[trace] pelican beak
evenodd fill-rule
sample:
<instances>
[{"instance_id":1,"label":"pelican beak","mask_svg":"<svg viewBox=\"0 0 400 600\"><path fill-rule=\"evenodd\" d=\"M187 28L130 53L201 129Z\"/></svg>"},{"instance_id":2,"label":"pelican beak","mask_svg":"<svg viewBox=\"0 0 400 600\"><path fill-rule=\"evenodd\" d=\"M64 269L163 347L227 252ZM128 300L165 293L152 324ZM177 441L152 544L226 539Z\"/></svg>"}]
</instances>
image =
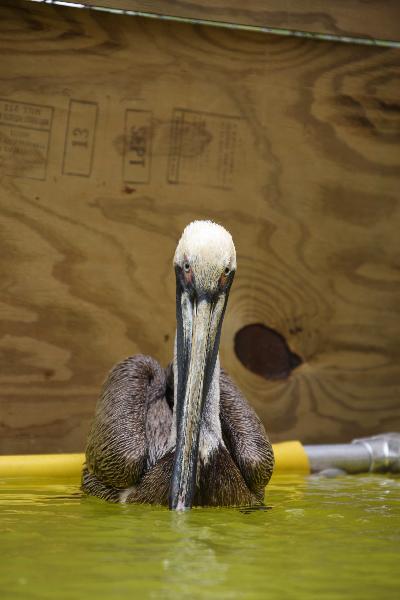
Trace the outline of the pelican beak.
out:
<instances>
[{"instance_id":1,"label":"pelican beak","mask_svg":"<svg viewBox=\"0 0 400 600\"><path fill-rule=\"evenodd\" d=\"M228 290L210 295L205 294L201 295L191 290L182 289L177 278L177 369L176 442L175 456L169 496L169 508L175 510L189 510L192 506L195 494L201 424L204 403L208 393L215 367L218 351L221 328L227 300Z\"/></svg>"}]
</instances>

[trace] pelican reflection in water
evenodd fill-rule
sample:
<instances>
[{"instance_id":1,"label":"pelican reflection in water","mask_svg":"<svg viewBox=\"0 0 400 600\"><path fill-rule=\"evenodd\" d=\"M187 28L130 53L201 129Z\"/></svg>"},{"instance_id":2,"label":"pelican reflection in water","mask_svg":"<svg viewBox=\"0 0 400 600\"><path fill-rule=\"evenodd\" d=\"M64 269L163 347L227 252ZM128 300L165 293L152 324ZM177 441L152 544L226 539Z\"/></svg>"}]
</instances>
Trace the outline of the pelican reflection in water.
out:
<instances>
[{"instance_id":1,"label":"pelican reflection in water","mask_svg":"<svg viewBox=\"0 0 400 600\"><path fill-rule=\"evenodd\" d=\"M104 385L88 440L81 487L86 493L114 502L163 504L177 510L189 509L193 506L243 506L263 504L265 486L271 477L274 462L272 449L262 423L230 378L220 367L219 352L220 333L229 293L236 269L236 253L231 235L221 226L209 221L194 221L186 227L177 246L173 262L176 276L176 311L177 323L173 363L165 370L151 357L140 355L131 356L114 367Z\"/></svg>"}]
</instances>

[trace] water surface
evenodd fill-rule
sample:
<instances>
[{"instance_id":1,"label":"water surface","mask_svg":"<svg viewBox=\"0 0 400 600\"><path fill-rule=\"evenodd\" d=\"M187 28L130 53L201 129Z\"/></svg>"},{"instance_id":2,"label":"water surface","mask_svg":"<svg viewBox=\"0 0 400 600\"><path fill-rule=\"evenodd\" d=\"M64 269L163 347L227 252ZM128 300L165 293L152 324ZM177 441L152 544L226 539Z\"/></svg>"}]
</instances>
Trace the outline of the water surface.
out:
<instances>
[{"instance_id":1,"label":"water surface","mask_svg":"<svg viewBox=\"0 0 400 600\"><path fill-rule=\"evenodd\" d=\"M241 511L233 509L197 509L181 514L155 507L111 504L92 498L83 497L76 482L40 481L10 479L0 482L0 593L2 600L120 599L172 599L275 600L344 599L359 600L399 598L400 502L400 478L373 475L330 479L294 476L276 476L268 487L266 502L270 509L261 511Z\"/></svg>"}]
</instances>

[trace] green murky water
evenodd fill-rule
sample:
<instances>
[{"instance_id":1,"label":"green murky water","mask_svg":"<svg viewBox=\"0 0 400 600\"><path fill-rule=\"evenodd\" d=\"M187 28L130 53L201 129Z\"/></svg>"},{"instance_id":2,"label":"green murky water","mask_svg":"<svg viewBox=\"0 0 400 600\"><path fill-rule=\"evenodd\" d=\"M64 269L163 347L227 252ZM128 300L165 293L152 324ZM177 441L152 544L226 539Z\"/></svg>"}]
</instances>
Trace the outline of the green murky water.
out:
<instances>
[{"instance_id":1,"label":"green murky water","mask_svg":"<svg viewBox=\"0 0 400 600\"><path fill-rule=\"evenodd\" d=\"M39 482L8 480L0 484L0 595L2 599L121 599L265 599L368 599L400 597L399 555L400 551L400 478L377 476L342 477L334 480L310 477L276 476L269 487L267 500L270 510L250 512L221 509L196 509L184 514L172 513L164 509L140 506L112 505L81 496L76 483L62 484L54 480Z\"/></svg>"}]
</instances>

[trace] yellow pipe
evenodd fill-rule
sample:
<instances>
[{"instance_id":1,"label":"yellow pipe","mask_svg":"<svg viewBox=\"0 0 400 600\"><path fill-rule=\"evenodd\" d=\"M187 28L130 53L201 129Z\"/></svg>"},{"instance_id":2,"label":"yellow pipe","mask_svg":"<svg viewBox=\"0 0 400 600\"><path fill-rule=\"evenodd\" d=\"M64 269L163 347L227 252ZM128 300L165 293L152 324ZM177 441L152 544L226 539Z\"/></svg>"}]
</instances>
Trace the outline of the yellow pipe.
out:
<instances>
[{"instance_id":1,"label":"yellow pipe","mask_svg":"<svg viewBox=\"0 0 400 600\"><path fill-rule=\"evenodd\" d=\"M80 453L74 454L48 454L26 455L18 455L0 456L0 477L23 477L27 476L40 477L80 477L81 472L84 459L84 454Z\"/></svg>"},{"instance_id":2,"label":"yellow pipe","mask_svg":"<svg viewBox=\"0 0 400 600\"><path fill-rule=\"evenodd\" d=\"M66 478L73 477L80 478L84 457L84 453L78 453L74 454L50 454L28 455L12 455L0 456L0 477L62 477ZM273 445L275 457L275 473L287 472L310 473L310 468L307 455L301 443L297 441L289 441Z\"/></svg>"},{"instance_id":3,"label":"yellow pipe","mask_svg":"<svg viewBox=\"0 0 400 600\"><path fill-rule=\"evenodd\" d=\"M309 473L311 472L309 460L306 452L300 441L288 441L274 444L273 447L275 458L275 466L274 473L288 472L305 473Z\"/></svg>"}]
</instances>

